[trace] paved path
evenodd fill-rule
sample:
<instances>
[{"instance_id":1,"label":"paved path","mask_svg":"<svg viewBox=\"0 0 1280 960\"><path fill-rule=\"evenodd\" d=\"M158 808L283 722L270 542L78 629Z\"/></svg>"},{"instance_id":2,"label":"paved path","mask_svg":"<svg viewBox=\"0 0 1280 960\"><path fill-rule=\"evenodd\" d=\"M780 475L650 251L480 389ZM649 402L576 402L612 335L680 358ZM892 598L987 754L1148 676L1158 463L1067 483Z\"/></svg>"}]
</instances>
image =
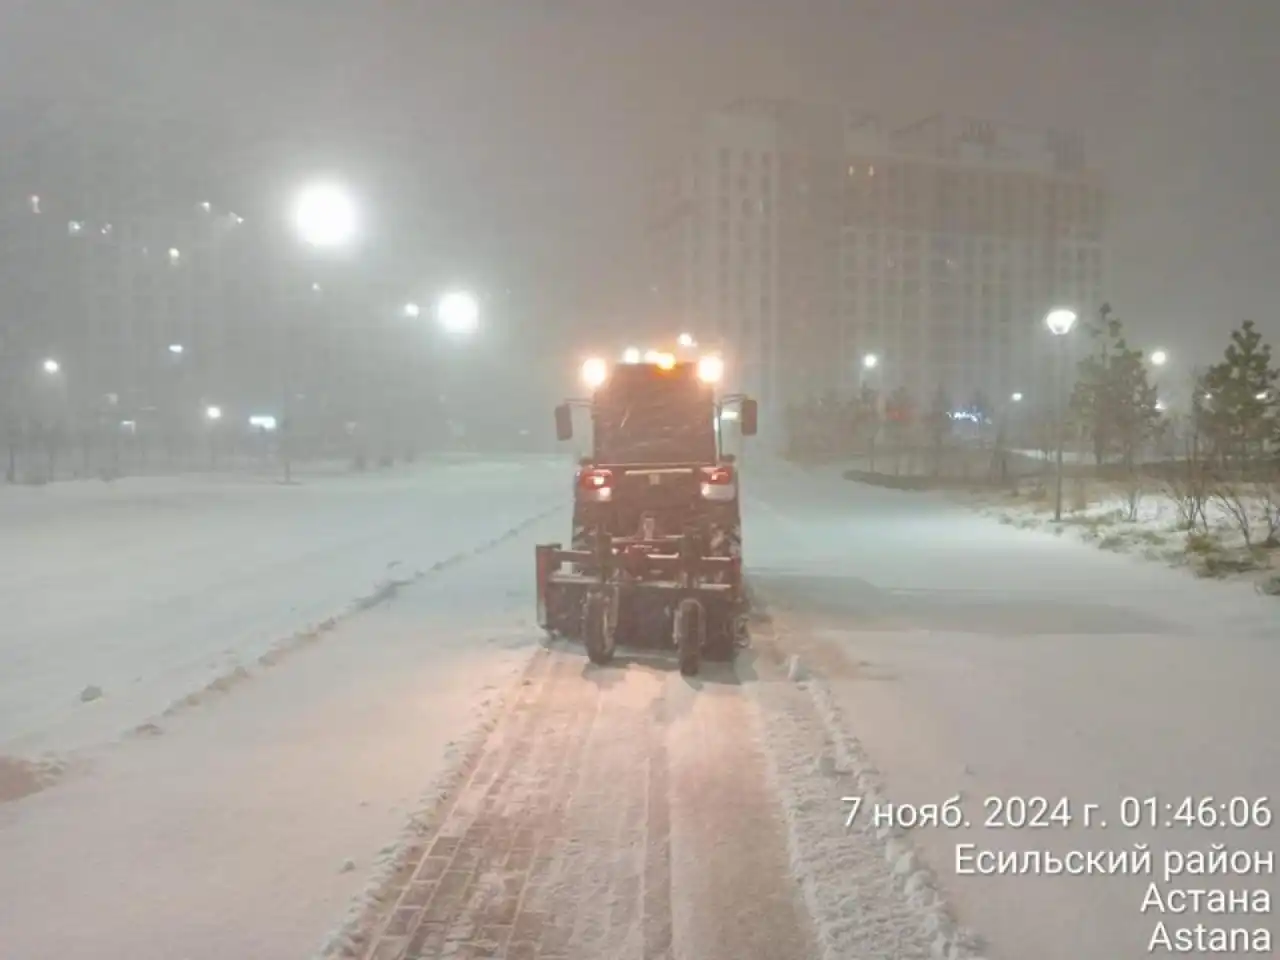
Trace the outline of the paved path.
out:
<instances>
[{"instance_id":1,"label":"paved path","mask_svg":"<svg viewBox=\"0 0 1280 960\"><path fill-rule=\"evenodd\" d=\"M411 960L440 957L490 957L511 960L739 960L744 957L803 960L816 955L788 864L784 826L768 783L755 710L731 668L711 664L699 681L686 681L667 663L632 661L601 669L589 666L579 653L544 650L537 654L510 710L495 729L405 882L391 914L366 955L370 960Z\"/></svg>"}]
</instances>

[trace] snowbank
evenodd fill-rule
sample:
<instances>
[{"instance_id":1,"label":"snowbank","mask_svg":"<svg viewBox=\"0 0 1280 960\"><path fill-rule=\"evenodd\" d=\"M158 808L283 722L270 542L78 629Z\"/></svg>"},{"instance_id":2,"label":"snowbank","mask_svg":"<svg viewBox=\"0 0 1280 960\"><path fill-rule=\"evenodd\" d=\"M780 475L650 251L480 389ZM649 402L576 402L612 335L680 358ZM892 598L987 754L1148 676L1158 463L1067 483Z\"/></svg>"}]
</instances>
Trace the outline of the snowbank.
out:
<instances>
[{"instance_id":1,"label":"snowbank","mask_svg":"<svg viewBox=\"0 0 1280 960\"><path fill-rule=\"evenodd\" d=\"M880 776L856 740L847 733L836 704L821 681L794 656L761 683L746 686L762 714L773 782L787 821L792 870L814 922L823 960L840 960L856 956L893 957L897 960L968 960L979 956L980 942L975 934L959 927L939 890L938 882L900 830L873 826L872 810L885 800ZM753 629L754 645L766 655L778 656L771 625L761 618ZM850 823L850 797L857 798L859 809Z\"/></svg>"}]
</instances>

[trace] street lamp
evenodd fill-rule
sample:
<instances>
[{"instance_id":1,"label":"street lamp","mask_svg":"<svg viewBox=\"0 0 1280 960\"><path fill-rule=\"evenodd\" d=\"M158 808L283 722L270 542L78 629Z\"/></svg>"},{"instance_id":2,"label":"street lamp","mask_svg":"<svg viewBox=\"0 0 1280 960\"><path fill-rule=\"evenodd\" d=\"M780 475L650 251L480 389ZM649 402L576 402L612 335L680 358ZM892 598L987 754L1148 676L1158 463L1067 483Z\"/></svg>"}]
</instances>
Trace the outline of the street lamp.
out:
<instances>
[{"instance_id":1,"label":"street lamp","mask_svg":"<svg viewBox=\"0 0 1280 960\"><path fill-rule=\"evenodd\" d=\"M1057 385L1058 403L1056 450L1055 510L1054 518L1056 522L1061 522L1062 516L1063 484L1063 450L1065 438L1065 400L1063 396L1067 373L1066 368L1068 355L1066 338L1074 326L1078 318L1074 311L1064 308L1057 308L1050 311L1044 320L1051 334L1059 341L1058 381Z\"/></svg>"},{"instance_id":2,"label":"street lamp","mask_svg":"<svg viewBox=\"0 0 1280 960\"><path fill-rule=\"evenodd\" d=\"M1011 396L1011 401L1015 403L1020 403L1023 399L1023 394L1020 392L1014 392Z\"/></svg>"},{"instance_id":3,"label":"street lamp","mask_svg":"<svg viewBox=\"0 0 1280 960\"><path fill-rule=\"evenodd\" d=\"M1166 351L1162 349L1158 349L1152 352L1149 359L1152 365L1158 367L1164 366L1168 361L1168 355Z\"/></svg>"},{"instance_id":4,"label":"street lamp","mask_svg":"<svg viewBox=\"0 0 1280 960\"><path fill-rule=\"evenodd\" d=\"M421 313L420 307L417 303L409 302L404 305L403 312L406 317L415 319L419 317Z\"/></svg>"},{"instance_id":5,"label":"street lamp","mask_svg":"<svg viewBox=\"0 0 1280 960\"><path fill-rule=\"evenodd\" d=\"M168 352L176 356L183 354L185 349L183 345L179 343L173 343L168 346Z\"/></svg>"},{"instance_id":6,"label":"street lamp","mask_svg":"<svg viewBox=\"0 0 1280 960\"><path fill-rule=\"evenodd\" d=\"M56 375L61 371L60 363L55 359L50 358L43 361L42 368L45 373L51 375Z\"/></svg>"},{"instance_id":7,"label":"street lamp","mask_svg":"<svg viewBox=\"0 0 1280 960\"><path fill-rule=\"evenodd\" d=\"M878 356L873 353L868 353L862 357L862 365L864 369L869 370L876 368L878 366L879 360Z\"/></svg>"},{"instance_id":8,"label":"street lamp","mask_svg":"<svg viewBox=\"0 0 1280 960\"><path fill-rule=\"evenodd\" d=\"M314 247L331 248L343 246L353 238L357 228L357 218L355 204L346 190L334 183L318 183L304 188L298 196L294 210L295 226L299 235L305 243Z\"/></svg>"},{"instance_id":9,"label":"street lamp","mask_svg":"<svg viewBox=\"0 0 1280 960\"><path fill-rule=\"evenodd\" d=\"M206 406L205 415L206 419L212 422L219 421L223 416L221 408L215 405Z\"/></svg>"},{"instance_id":10,"label":"street lamp","mask_svg":"<svg viewBox=\"0 0 1280 960\"><path fill-rule=\"evenodd\" d=\"M681 333L678 338L678 346L685 348L690 348L695 346L696 344L694 337L688 333Z\"/></svg>"},{"instance_id":11,"label":"street lamp","mask_svg":"<svg viewBox=\"0 0 1280 960\"><path fill-rule=\"evenodd\" d=\"M479 314L479 305L475 296L467 291L459 290L445 293L437 303L436 316L442 327L450 333L463 335L473 333L478 324Z\"/></svg>"}]
</instances>

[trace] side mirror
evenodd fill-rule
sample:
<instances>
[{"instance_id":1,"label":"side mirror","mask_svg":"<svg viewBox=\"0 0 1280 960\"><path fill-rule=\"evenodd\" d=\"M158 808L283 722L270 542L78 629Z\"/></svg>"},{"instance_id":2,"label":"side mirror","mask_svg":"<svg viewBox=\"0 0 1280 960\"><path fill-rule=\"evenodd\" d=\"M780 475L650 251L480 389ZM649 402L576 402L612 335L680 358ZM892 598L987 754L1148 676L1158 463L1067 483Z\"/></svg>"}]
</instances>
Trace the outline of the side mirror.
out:
<instances>
[{"instance_id":1,"label":"side mirror","mask_svg":"<svg viewBox=\"0 0 1280 960\"><path fill-rule=\"evenodd\" d=\"M560 404L555 409L556 436L559 441L566 441L572 439L573 434L572 413L568 404Z\"/></svg>"},{"instance_id":2,"label":"side mirror","mask_svg":"<svg viewBox=\"0 0 1280 960\"><path fill-rule=\"evenodd\" d=\"M751 398L745 398L741 401L740 418L740 425L741 433L745 436L755 436L758 428L758 411L757 402Z\"/></svg>"}]
</instances>

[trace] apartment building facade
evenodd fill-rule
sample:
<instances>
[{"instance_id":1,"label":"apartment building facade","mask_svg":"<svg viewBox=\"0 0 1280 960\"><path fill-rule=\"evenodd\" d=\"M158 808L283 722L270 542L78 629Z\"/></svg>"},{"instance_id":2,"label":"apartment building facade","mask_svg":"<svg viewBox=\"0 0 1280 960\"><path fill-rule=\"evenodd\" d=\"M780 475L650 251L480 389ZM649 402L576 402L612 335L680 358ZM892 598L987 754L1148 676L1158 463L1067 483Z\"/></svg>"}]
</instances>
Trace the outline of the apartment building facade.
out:
<instances>
[{"instance_id":1,"label":"apartment building facade","mask_svg":"<svg viewBox=\"0 0 1280 960\"><path fill-rule=\"evenodd\" d=\"M668 170L654 201L649 235L660 307L676 325L723 344L744 387L775 408L832 394L847 396L865 383L886 392L903 386L922 404L940 387L960 406L979 391L992 402L1043 382L1052 349L1042 319L1054 305L1068 305L1088 317L1103 299L1106 198L1100 176L1088 168L1078 138L986 122L938 116L907 125L828 107L744 100L705 118L680 164ZM862 361L869 354L877 360L869 370Z\"/></svg>"}]
</instances>

